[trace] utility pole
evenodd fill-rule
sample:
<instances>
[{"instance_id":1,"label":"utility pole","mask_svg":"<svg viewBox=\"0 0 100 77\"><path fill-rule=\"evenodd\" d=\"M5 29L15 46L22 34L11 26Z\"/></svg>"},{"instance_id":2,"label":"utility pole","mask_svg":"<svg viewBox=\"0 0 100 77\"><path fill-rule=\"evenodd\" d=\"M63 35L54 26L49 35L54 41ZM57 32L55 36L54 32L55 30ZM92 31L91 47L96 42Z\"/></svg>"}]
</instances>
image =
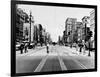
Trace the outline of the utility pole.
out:
<instances>
[{"instance_id":1,"label":"utility pole","mask_svg":"<svg viewBox=\"0 0 100 77\"><path fill-rule=\"evenodd\" d=\"M85 44L86 42L87 30L86 21L85 24Z\"/></svg>"},{"instance_id":2,"label":"utility pole","mask_svg":"<svg viewBox=\"0 0 100 77\"><path fill-rule=\"evenodd\" d=\"M88 43L89 45L89 51L88 56L92 56L90 54L90 38Z\"/></svg>"},{"instance_id":3,"label":"utility pole","mask_svg":"<svg viewBox=\"0 0 100 77\"><path fill-rule=\"evenodd\" d=\"M85 40L84 44L86 44L87 32L87 19L85 19L85 38L84 42ZM84 45L84 54L85 52L86 47Z\"/></svg>"},{"instance_id":4,"label":"utility pole","mask_svg":"<svg viewBox=\"0 0 100 77\"><path fill-rule=\"evenodd\" d=\"M30 12L30 38L29 42L31 43L31 19L32 15L31 14L31 10Z\"/></svg>"}]
</instances>

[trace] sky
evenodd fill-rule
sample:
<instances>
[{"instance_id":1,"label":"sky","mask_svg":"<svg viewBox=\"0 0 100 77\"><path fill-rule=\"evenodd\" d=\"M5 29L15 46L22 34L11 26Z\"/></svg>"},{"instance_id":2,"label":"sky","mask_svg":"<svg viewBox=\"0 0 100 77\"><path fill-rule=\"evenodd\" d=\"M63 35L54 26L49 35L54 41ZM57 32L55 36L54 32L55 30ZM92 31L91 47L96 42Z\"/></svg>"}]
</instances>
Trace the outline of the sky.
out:
<instances>
[{"instance_id":1,"label":"sky","mask_svg":"<svg viewBox=\"0 0 100 77\"><path fill-rule=\"evenodd\" d=\"M52 40L53 41L57 42L58 41L58 37L59 35L62 36L63 34L64 29L65 31L65 22L68 17L71 18L77 18L77 21L83 22L82 21L81 19L85 16L90 16L90 12L94 9L86 8L78 8L74 7L76 8L68 7L62 7L48 6L33 5L18 4L18 8L20 8L25 11L29 16L31 10L32 14L33 18L34 17L35 24L42 24L43 28L45 28L47 33L48 32L49 32L51 36Z\"/></svg>"}]
</instances>

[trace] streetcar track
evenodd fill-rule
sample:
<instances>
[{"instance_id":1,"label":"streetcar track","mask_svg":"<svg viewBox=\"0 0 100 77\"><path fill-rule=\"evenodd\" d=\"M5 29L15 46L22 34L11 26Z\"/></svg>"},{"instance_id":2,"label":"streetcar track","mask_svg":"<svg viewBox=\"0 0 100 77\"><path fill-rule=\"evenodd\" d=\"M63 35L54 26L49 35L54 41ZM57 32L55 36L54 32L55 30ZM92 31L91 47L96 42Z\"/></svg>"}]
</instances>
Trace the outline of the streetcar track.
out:
<instances>
[{"instance_id":1,"label":"streetcar track","mask_svg":"<svg viewBox=\"0 0 100 77\"><path fill-rule=\"evenodd\" d=\"M36 68L34 72L40 72L44 66L44 65L46 62L49 56L49 54L48 54L44 56ZM51 50L51 49L50 48L50 50ZM50 53L50 52L49 51L49 53Z\"/></svg>"},{"instance_id":2,"label":"streetcar track","mask_svg":"<svg viewBox=\"0 0 100 77\"><path fill-rule=\"evenodd\" d=\"M65 56L67 56L71 57L71 60L72 60L76 63L83 69L87 69L88 68L77 60L76 59L72 59L72 56L70 56L68 52L64 52L63 51L63 55L65 53ZM67 50L69 50L68 48ZM77 53L77 55L78 55L78 54Z\"/></svg>"},{"instance_id":3,"label":"streetcar track","mask_svg":"<svg viewBox=\"0 0 100 77\"><path fill-rule=\"evenodd\" d=\"M64 63L60 55L55 48L56 53L57 51L58 57L58 58L62 71L67 70L67 68Z\"/></svg>"},{"instance_id":4,"label":"streetcar track","mask_svg":"<svg viewBox=\"0 0 100 77\"><path fill-rule=\"evenodd\" d=\"M34 72L40 72L44 65L48 57L48 53L46 56L42 58L42 59L36 68Z\"/></svg>"},{"instance_id":5,"label":"streetcar track","mask_svg":"<svg viewBox=\"0 0 100 77\"><path fill-rule=\"evenodd\" d=\"M73 59L71 58L74 62L78 64L82 69L87 69L87 67L78 61L79 60ZM68 54L67 55L67 51L65 56L68 55L66 56L73 57L71 56Z\"/></svg>"}]
</instances>

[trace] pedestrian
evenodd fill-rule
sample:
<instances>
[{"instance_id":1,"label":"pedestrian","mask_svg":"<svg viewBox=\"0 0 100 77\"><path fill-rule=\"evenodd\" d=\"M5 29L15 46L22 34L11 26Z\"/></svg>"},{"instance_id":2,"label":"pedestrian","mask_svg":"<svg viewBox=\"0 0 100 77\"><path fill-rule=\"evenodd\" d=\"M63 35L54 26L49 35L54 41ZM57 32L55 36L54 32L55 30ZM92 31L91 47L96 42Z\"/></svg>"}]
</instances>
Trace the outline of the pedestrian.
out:
<instances>
[{"instance_id":1,"label":"pedestrian","mask_svg":"<svg viewBox=\"0 0 100 77\"><path fill-rule=\"evenodd\" d=\"M28 47L26 43L25 45L25 53L28 52L27 47Z\"/></svg>"},{"instance_id":2,"label":"pedestrian","mask_svg":"<svg viewBox=\"0 0 100 77\"><path fill-rule=\"evenodd\" d=\"M82 52L83 44L81 42L80 47L80 54Z\"/></svg>"},{"instance_id":3,"label":"pedestrian","mask_svg":"<svg viewBox=\"0 0 100 77\"><path fill-rule=\"evenodd\" d=\"M48 43L46 49L47 47L47 53L49 53L49 45Z\"/></svg>"},{"instance_id":4,"label":"pedestrian","mask_svg":"<svg viewBox=\"0 0 100 77\"><path fill-rule=\"evenodd\" d=\"M83 54L87 53L85 51L86 47L84 46L86 46L84 42L83 47Z\"/></svg>"},{"instance_id":5,"label":"pedestrian","mask_svg":"<svg viewBox=\"0 0 100 77\"><path fill-rule=\"evenodd\" d=\"M20 47L21 54L23 54L24 44L21 44Z\"/></svg>"},{"instance_id":6,"label":"pedestrian","mask_svg":"<svg viewBox=\"0 0 100 77\"><path fill-rule=\"evenodd\" d=\"M85 54L85 41L83 39L82 42L83 48L82 46L83 50L83 54Z\"/></svg>"},{"instance_id":7,"label":"pedestrian","mask_svg":"<svg viewBox=\"0 0 100 77\"><path fill-rule=\"evenodd\" d=\"M91 49L90 44L90 42L88 42L89 47L89 51L88 56L92 56L90 54Z\"/></svg>"},{"instance_id":8,"label":"pedestrian","mask_svg":"<svg viewBox=\"0 0 100 77\"><path fill-rule=\"evenodd\" d=\"M76 43L76 53L78 50L78 43Z\"/></svg>"},{"instance_id":9,"label":"pedestrian","mask_svg":"<svg viewBox=\"0 0 100 77\"><path fill-rule=\"evenodd\" d=\"M79 51L81 54L82 50L83 44L81 43L79 43L80 50Z\"/></svg>"},{"instance_id":10,"label":"pedestrian","mask_svg":"<svg viewBox=\"0 0 100 77\"><path fill-rule=\"evenodd\" d=\"M72 48L72 44L70 44L70 48Z\"/></svg>"},{"instance_id":11,"label":"pedestrian","mask_svg":"<svg viewBox=\"0 0 100 77\"><path fill-rule=\"evenodd\" d=\"M80 54L82 51L82 46L80 46Z\"/></svg>"}]
</instances>

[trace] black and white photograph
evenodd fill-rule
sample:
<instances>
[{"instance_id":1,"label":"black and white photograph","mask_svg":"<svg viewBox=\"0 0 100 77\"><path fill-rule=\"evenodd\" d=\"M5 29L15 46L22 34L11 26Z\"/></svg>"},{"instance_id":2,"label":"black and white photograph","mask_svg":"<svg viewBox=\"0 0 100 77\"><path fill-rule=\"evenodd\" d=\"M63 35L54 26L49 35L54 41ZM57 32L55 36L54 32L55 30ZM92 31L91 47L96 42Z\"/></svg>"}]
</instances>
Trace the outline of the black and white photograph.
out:
<instances>
[{"instance_id":1,"label":"black and white photograph","mask_svg":"<svg viewBox=\"0 0 100 77\"><path fill-rule=\"evenodd\" d=\"M32 73L33 75L36 73L57 72L61 72L66 71L64 72L72 71L76 71L92 69L96 69L96 52L97 54L96 47L96 29L95 14L96 16L95 8L74 7L69 7L71 6L66 7L56 6L47 6L42 5L16 4L15 23L15 29L16 27L15 36L15 69L16 73L20 74L27 73Z\"/></svg>"}]
</instances>

